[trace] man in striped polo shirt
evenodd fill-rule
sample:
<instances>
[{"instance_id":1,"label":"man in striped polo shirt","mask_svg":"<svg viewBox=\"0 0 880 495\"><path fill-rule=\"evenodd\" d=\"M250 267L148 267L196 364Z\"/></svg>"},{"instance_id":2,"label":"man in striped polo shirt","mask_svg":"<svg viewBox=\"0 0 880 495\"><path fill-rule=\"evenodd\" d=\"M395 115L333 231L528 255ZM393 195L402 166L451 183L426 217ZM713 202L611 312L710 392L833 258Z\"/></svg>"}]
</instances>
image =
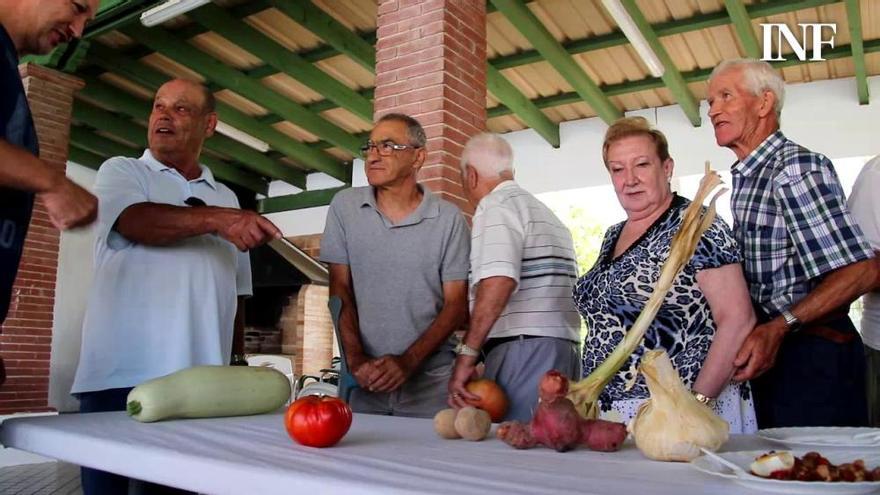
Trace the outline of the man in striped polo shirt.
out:
<instances>
[{"instance_id":1,"label":"man in striped polo shirt","mask_svg":"<svg viewBox=\"0 0 880 495\"><path fill-rule=\"evenodd\" d=\"M454 370L449 385L449 405L460 407L477 398L466 390L465 385L472 377L482 349L486 365L485 376L496 381L507 392L511 407L505 419L528 421L537 403L537 389L541 376L550 369L556 369L573 379L580 376L580 361L578 344L580 320L571 295L577 271L571 233L546 206L514 182L512 147L498 135L485 133L475 136L466 144L461 161L464 191L469 201L476 207L471 238L469 293L471 313L469 329L458 347Z\"/></svg>"}]
</instances>

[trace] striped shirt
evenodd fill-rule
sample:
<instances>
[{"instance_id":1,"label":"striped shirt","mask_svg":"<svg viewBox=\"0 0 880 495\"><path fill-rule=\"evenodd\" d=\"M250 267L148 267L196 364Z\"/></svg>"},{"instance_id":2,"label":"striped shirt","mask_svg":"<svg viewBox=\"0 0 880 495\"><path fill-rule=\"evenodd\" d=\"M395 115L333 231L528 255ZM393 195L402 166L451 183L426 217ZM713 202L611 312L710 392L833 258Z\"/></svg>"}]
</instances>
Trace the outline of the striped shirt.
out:
<instances>
[{"instance_id":1,"label":"striped shirt","mask_svg":"<svg viewBox=\"0 0 880 495\"><path fill-rule=\"evenodd\" d=\"M743 160L732 165L733 191L731 202L736 240L743 252L745 273L751 296L771 318L803 299L821 280L822 275L839 268L872 257L872 252L847 207L844 193L832 164L825 156L812 152L789 140L777 130Z\"/></svg>"},{"instance_id":2,"label":"striped shirt","mask_svg":"<svg viewBox=\"0 0 880 495\"><path fill-rule=\"evenodd\" d=\"M512 181L504 181L480 201L473 218L471 256L471 271L469 279L471 310L473 307L477 284L484 279L496 276L509 277L517 282L517 287L490 332L489 338L498 338L525 335L563 338L577 342L579 338L580 319L571 297L573 285L577 277L577 267L571 234L556 216L539 200Z\"/></svg>"}]
</instances>

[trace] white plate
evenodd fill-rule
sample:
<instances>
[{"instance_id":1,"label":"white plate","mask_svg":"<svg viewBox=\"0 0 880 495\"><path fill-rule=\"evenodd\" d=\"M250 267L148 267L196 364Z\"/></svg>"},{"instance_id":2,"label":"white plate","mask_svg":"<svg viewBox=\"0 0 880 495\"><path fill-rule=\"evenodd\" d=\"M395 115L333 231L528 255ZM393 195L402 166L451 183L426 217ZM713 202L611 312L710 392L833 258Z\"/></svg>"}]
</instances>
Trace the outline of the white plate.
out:
<instances>
[{"instance_id":1,"label":"white plate","mask_svg":"<svg viewBox=\"0 0 880 495\"><path fill-rule=\"evenodd\" d=\"M691 461L691 465L698 470L710 475L722 477L752 489L777 493L810 494L820 495L824 494L845 495L880 493L880 482L814 482L779 480L763 478L750 474L744 474L740 477L734 474L731 469L706 456L701 456ZM867 468L872 469L880 464L880 452L868 453L862 450L850 451L837 450L829 452L819 452L835 464L853 461L857 459L864 459ZM750 465L756 457L765 454L767 450L745 451L719 453L718 455L739 466L748 473ZM808 451L796 449L790 451L795 455L801 457Z\"/></svg>"},{"instance_id":2,"label":"white plate","mask_svg":"<svg viewBox=\"0 0 880 495\"><path fill-rule=\"evenodd\" d=\"M759 430L756 436L792 447L808 447L823 448L827 447L857 449L880 449L880 429L864 427L788 427L784 428L774 428ZM854 438L854 435L864 435L872 433L877 434L868 438Z\"/></svg>"}]
</instances>

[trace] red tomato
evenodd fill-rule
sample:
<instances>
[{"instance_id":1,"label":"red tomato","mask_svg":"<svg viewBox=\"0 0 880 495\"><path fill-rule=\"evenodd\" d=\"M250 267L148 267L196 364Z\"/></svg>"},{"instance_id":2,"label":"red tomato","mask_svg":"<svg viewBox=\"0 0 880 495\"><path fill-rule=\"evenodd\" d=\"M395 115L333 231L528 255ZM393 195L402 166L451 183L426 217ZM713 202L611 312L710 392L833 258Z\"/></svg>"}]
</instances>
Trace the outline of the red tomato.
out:
<instances>
[{"instance_id":1,"label":"red tomato","mask_svg":"<svg viewBox=\"0 0 880 495\"><path fill-rule=\"evenodd\" d=\"M290 404L285 415L285 427L290 436L297 442L303 445L314 447L328 447L337 443L348 431L352 422L352 412L349 406L343 401L335 397L314 396L304 396Z\"/></svg>"},{"instance_id":2,"label":"red tomato","mask_svg":"<svg viewBox=\"0 0 880 495\"><path fill-rule=\"evenodd\" d=\"M470 381L466 386L467 390L476 395L480 396L480 400L471 401L472 405L489 413L493 422L499 422L503 419L507 412L508 406L508 400L502 388L495 381L485 378Z\"/></svg>"}]
</instances>

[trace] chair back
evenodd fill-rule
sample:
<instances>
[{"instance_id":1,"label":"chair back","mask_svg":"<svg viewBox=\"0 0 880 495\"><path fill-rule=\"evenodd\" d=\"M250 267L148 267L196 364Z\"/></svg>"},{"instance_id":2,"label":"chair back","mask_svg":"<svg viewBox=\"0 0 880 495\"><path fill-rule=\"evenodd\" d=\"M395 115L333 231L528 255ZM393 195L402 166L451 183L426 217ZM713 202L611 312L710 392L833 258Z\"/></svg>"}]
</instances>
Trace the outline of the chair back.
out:
<instances>
[{"instance_id":1,"label":"chair back","mask_svg":"<svg viewBox=\"0 0 880 495\"><path fill-rule=\"evenodd\" d=\"M338 385L338 397L348 402L353 389L359 387L348 369L344 346L340 328L339 321L342 309L342 300L337 296L331 296L328 301L328 305L340 353L340 365Z\"/></svg>"}]
</instances>

